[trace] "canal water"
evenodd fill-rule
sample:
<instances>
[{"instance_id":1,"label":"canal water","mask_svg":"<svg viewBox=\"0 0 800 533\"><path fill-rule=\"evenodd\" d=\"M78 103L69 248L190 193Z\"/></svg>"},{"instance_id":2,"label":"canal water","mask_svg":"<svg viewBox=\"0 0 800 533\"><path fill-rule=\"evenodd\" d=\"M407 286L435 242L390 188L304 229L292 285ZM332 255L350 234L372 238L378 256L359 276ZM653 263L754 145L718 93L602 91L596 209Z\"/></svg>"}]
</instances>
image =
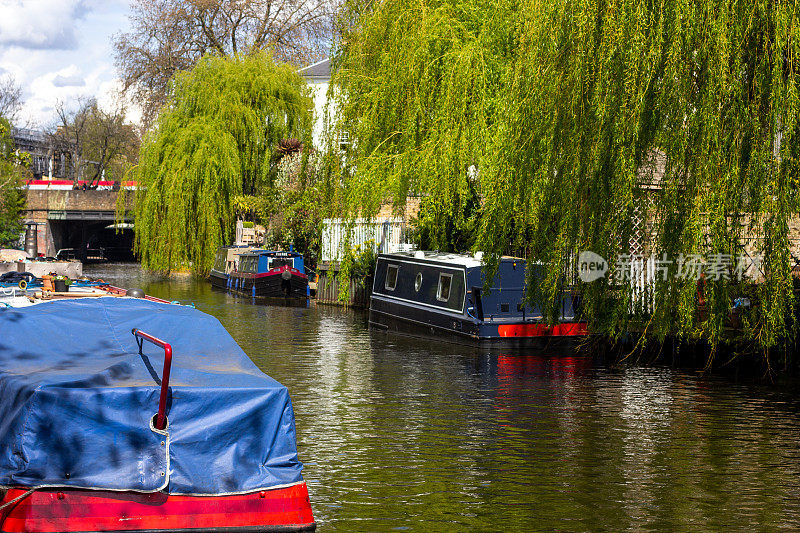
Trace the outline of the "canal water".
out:
<instances>
[{"instance_id":1,"label":"canal water","mask_svg":"<svg viewBox=\"0 0 800 533\"><path fill-rule=\"evenodd\" d=\"M86 269L86 273L126 287L140 287L156 297L194 303L198 309L216 316L261 369L288 387L295 409L299 451L319 532L348 531L749 531L800 530L800 403L795 389L660 367L607 367L588 357L522 355L495 351L487 353L430 339L419 339L369 330L364 313L323 306L302 308L259 305L211 289L208 283L187 278L166 280L141 274L136 265L103 265Z\"/></svg>"}]
</instances>

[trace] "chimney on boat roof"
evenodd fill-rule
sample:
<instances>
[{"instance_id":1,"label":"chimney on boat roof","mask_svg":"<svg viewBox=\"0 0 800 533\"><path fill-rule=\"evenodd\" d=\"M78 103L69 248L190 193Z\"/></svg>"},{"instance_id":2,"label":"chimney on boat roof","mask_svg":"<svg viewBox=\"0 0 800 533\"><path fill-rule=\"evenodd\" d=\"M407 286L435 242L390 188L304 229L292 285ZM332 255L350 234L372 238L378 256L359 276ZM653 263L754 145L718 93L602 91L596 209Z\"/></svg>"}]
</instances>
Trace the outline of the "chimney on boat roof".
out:
<instances>
[{"instance_id":1,"label":"chimney on boat roof","mask_svg":"<svg viewBox=\"0 0 800 533\"><path fill-rule=\"evenodd\" d=\"M415 250L414 257L420 259L424 259L425 257L425 252L420 250L416 251Z\"/></svg>"}]
</instances>

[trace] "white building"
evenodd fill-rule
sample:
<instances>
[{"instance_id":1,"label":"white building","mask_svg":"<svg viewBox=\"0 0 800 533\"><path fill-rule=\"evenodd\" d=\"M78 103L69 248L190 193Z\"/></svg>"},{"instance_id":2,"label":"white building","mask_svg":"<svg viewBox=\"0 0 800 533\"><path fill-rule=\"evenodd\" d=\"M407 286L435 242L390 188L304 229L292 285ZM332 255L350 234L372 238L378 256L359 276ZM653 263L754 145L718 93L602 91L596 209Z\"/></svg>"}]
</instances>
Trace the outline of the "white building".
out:
<instances>
[{"instance_id":1,"label":"white building","mask_svg":"<svg viewBox=\"0 0 800 533\"><path fill-rule=\"evenodd\" d=\"M327 95L331 74L330 57L303 68L298 71L300 75L304 77L312 91L314 101L315 113L313 131L313 140L315 147L321 148L323 143L325 108L327 101Z\"/></svg>"}]
</instances>

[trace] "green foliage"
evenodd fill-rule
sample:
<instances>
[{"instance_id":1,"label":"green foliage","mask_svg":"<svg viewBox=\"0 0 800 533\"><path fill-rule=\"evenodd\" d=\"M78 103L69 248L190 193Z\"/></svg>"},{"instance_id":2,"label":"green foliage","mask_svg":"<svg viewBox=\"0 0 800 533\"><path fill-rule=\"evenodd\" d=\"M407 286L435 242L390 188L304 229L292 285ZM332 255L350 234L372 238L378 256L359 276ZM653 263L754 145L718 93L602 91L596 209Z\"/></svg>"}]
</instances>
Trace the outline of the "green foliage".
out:
<instances>
[{"instance_id":1,"label":"green foliage","mask_svg":"<svg viewBox=\"0 0 800 533\"><path fill-rule=\"evenodd\" d=\"M260 195L241 195L233 198L233 204L236 215L244 220L259 220L263 221L267 220L276 208L277 199L275 198L275 194L270 194L271 191L265 191Z\"/></svg>"},{"instance_id":2,"label":"green foliage","mask_svg":"<svg viewBox=\"0 0 800 533\"><path fill-rule=\"evenodd\" d=\"M355 247L347 247L343 257L340 263L340 268L337 274L337 279L339 286L339 291L338 298L341 303L348 303L350 296L350 286L352 281L362 285L368 283L368 279L374 274L375 266L377 259L377 253L375 252L376 244L374 240L369 240Z\"/></svg>"},{"instance_id":3,"label":"green foliage","mask_svg":"<svg viewBox=\"0 0 800 533\"><path fill-rule=\"evenodd\" d=\"M412 229L411 238L419 249L461 253L468 252L473 248L479 221L480 200L473 187L471 194L455 195L451 198L442 199L432 195L424 197L421 201L419 211L416 218L411 221Z\"/></svg>"},{"instance_id":4,"label":"green foliage","mask_svg":"<svg viewBox=\"0 0 800 533\"><path fill-rule=\"evenodd\" d=\"M268 237L266 246L289 250L290 245L303 254L308 267L314 269L319 256L321 244L321 230L323 214L314 189L309 189L300 193L293 193L284 198L283 208L279 211L280 223L273 233Z\"/></svg>"},{"instance_id":5,"label":"green foliage","mask_svg":"<svg viewBox=\"0 0 800 533\"><path fill-rule=\"evenodd\" d=\"M336 127L349 132L355 141L351 157L352 166L343 170L347 207L351 213L374 214L388 197L401 204L409 192L420 191L442 199L466 198L472 196L474 186L468 176L468 169L482 160L489 142L495 108L501 96L501 80L516 47L513 36L514 1L441 2L387 0L371 12L361 16L361 24L345 34L334 80L340 119ZM459 201L440 204L446 217L459 218L463 216Z\"/></svg>"},{"instance_id":6,"label":"green foliage","mask_svg":"<svg viewBox=\"0 0 800 533\"><path fill-rule=\"evenodd\" d=\"M205 56L191 71L178 74L173 81L169 102L162 110L155 129L144 140L135 177L139 182L135 206L136 233L135 248L145 268L160 271L189 267L195 274L204 274L212 267L217 246L231 242L236 210L257 210L265 207L259 202L247 198L270 197L275 177L275 150L280 140L289 137L305 139L310 135L312 104L304 82L291 66L275 64L267 54L256 53L248 56L226 57Z\"/></svg>"},{"instance_id":7,"label":"green foliage","mask_svg":"<svg viewBox=\"0 0 800 533\"><path fill-rule=\"evenodd\" d=\"M22 212L25 207L25 196L24 191L21 186L21 179L16 187L11 186L3 188L0 192L0 248L17 247L19 243L21 235L24 229L22 217ZM0 162L0 167L3 166Z\"/></svg>"},{"instance_id":8,"label":"green foliage","mask_svg":"<svg viewBox=\"0 0 800 533\"><path fill-rule=\"evenodd\" d=\"M62 281L68 286L72 284L72 280L69 276L63 275L57 275L53 276L53 278L54 282L55 280Z\"/></svg>"},{"instance_id":9,"label":"green foliage","mask_svg":"<svg viewBox=\"0 0 800 533\"><path fill-rule=\"evenodd\" d=\"M401 205L410 191L433 197L423 214L437 226L448 219L453 228L469 227L470 165L478 168L475 189L481 201L473 247L494 255L519 248L547 266L544 280L529 280L530 298L540 298L553 310L578 252L589 249L612 261L612 278L618 266L613 258L631 253L630 242L639 239L648 254L662 256L764 253L763 279L755 287L728 281L709 282L704 289L705 306L699 306L696 280L677 277L674 263L665 280L656 283L652 311L638 308L631 315L632 285L607 278L584 285L583 307L595 331L615 336L635 328L658 340L667 335L708 339L713 346L728 338L732 298L756 291L756 304L746 317L751 349L767 350L794 337L788 228L800 210L800 106L797 56L800 51L800 27L795 4L762 0L680 2L557 0L534 1L386 0L349 18L355 22L344 34L334 79L342 119L335 127L349 131L354 141L352 166L343 172L349 214L373 214L387 197ZM640 234L634 224L639 212L649 225ZM458 237L445 229L429 243Z\"/></svg>"},{"instance_id":10,"label":"green foliage","mask_svg":"<svg viewBox=\"0 0 800 533\"><path fill-rule=\"evenodd\" d=\"M303 254L306 266L315 269L321 250L321 231L323 218L335 215L336 203L332 191L327 185L324 172L324 162L317 152L313 152L309 155L305 152L286 157L279 162L274 193L275 198L273 223L265 244L269 248L289 249L290 245Z\"/></svg>"},{"instance_id":11,"label":"green foliage","mask_svg":"<svg viewBox=\"0 0 800 533\"><path fill-rule=\"evenodd\" d=\"M13 246L17 245L23 230L22 215L25 205L25 193L22 187L24 178L29 176L28 165L28 154L17 154L10 133L11 127L8 121L0 117L0 248Z\"/></svg>"}]
</instances>

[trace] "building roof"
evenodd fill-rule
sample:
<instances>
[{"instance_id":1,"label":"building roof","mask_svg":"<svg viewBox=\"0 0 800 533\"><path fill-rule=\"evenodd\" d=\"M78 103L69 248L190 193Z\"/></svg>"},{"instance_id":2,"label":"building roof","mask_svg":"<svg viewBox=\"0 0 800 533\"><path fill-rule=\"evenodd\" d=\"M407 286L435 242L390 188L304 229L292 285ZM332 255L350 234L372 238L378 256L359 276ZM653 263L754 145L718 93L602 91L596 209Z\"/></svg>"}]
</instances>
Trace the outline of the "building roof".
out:
<instances>
[{"instance_id":1,"label":"building roof","mask_svg":"<svg viewBox=\"0 0 800 533\"><path fill-rule=\"evenodd\" d=\"M12 127L11 134L14 140L18 142L23 141L41 143L47 143L47 136L44 131L22 128Z\"/></svg>"},{"instance_id":2,"label":"building roof","mask_svg":"<svg viewBox=\"0 0 800 533\"><path fill-rule=\"evenodd\" d=\"M331 69L330 62L330 58L326 58L326 59L300 69L298 71L303 77L315 79L322 78L330 78Z\"/></svg>"}]
</instances>

